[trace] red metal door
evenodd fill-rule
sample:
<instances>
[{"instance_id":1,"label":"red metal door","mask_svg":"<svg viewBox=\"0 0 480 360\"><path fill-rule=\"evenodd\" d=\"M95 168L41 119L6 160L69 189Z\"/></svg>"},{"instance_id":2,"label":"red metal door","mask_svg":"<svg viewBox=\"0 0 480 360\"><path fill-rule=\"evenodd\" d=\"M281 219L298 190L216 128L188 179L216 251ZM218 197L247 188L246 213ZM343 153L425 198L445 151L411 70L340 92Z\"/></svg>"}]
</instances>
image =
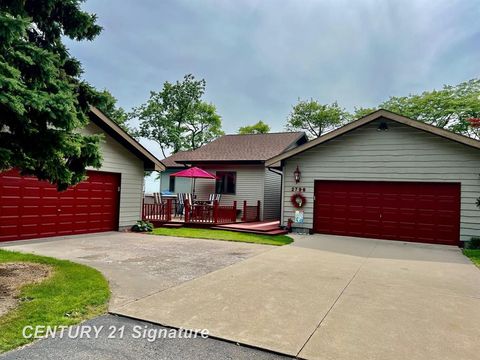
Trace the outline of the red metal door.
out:
<instances>
[{"instance_id":1,"label":"red metal door","mask_svg":"<svg viewBox=\"0 0 480 360\"><path fill-rule=\"evenodd\" d=\"M454 183L389 182L373 181L315 181L314 231L320 233L408 241L454 245L458 245L460 228L460 184Z\"/></svg>"},{"instance_id":2,"label":"red metal door","mask_svg":"<svg viewBox=\"0 0 480 360\"><path fill-rule=\"evenodd\" d=\"M88 179L73 187L63 192L58 192L54 186L45 181L40 181L33 177L22 177L16 170L0 173L0 241L6 241L42 237L87 233L118 230L119 191L120 181L120 174L91 171L87 173Z\"/></svg>"}]
</instances>

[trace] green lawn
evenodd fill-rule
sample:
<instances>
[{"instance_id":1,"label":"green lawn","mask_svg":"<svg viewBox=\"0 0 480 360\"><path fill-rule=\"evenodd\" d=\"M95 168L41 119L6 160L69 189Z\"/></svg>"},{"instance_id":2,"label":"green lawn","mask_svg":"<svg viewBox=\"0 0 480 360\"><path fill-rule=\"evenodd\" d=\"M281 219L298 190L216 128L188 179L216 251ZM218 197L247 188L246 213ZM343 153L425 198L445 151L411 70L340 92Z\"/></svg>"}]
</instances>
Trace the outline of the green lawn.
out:
<instances>
[{"instance_id":1,"label":"green lawn","mask_svg":"<svg viewBox=\"0 0 480 360\"><path fill-rule=\"evenodd\" d=\"M479 267L480 267L480 249L464 249L463 251L465 255L471 259L473 263Z\"/></svg>"},{"instance_id":2,"label":"green lawn","mask_svg":"<svg viewBox=\"0 0 480 360\"><path fill-rule=\"evenodd\" d=\"M252 243L272 245L285 245L294 241L291 237L283 235L273 235L275 236L244 233L221 230L217 230L193 228L155 228L152 233L153 235L173 236L190 238L211 239L217 240L232 241Z\"/></svg>"},{"instance_id":3,"label":"green lawn","mask_svg":"<svg viewBox=\"0 0 480 360\"><path fill-rule=\"evenodd\" d=\"M49 265L53 268L53 274L43 282L25 286L21 289L20 298L29 300L21 302L19 307L0 317L0 353L17 347L33 341L22 337L22 329L28 325L72 325L105 312L110 294L108 284L105 278L96 270L86 266L67 261L27 254L0 250L0 262L31 262Z\"/></svg>"}]
</instances>

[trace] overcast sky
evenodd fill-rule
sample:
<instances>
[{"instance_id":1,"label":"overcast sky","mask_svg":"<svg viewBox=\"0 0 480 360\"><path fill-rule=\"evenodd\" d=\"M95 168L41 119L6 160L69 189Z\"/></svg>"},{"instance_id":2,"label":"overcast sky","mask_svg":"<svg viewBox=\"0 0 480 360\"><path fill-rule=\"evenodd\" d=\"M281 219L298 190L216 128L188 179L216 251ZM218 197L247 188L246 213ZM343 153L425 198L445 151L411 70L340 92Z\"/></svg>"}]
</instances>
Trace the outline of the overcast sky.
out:
<instances>
[{"instance_id":1,"label":"overcast sky","mask_svg":"<svg viewBox=\"0 0 480 360\"><path fill-rule=\"evenodd\" d=\"M87 0L82 9L98 14L98 22L105 30L92 42L68 42L71 53L81 61L85 71L84 78L99 89L106 88L118 98L119 104L127 110L146 101L150 90L160 90L164 81L177 81L189 72L207 81L206 100L216 105L227 133L236 132L239 126L262 120L270 124L274 131L282 131L291 108L298 98L315 98L324 103L335 101L350 110L357 106L374 106L393 95L403 95L457 83L479 76L480 58L480 2L476 0L397 0L357 0L353 1L331 0L271 0L191 0ZM146 145L154 154L161 155L156 147L146 141Z\"/></svg>"}]
</instances>

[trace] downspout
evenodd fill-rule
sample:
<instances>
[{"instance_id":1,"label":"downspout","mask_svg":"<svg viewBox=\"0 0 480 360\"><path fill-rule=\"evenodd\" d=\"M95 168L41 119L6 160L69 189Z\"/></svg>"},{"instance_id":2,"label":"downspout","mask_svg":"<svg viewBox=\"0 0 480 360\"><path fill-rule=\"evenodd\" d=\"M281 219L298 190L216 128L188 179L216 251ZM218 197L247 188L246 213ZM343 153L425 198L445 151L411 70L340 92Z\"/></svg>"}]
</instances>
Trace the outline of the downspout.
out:
<instances>
[{"instance_id":1,"label":"downspout","mask_svg":"<svg viewBox=\"0 0 480 360\"><path fill-rule=\"evenodd\" d=\"M281 180L280 187L280 191L281 193L279 207L280 205L280 225L282 225L283 215L283 206L282 208L284 192L283 185L283 173L282 171L278 171L269 167L268 168L269 171L274 173L280 175Z\"/></svg>"}]
</instances>

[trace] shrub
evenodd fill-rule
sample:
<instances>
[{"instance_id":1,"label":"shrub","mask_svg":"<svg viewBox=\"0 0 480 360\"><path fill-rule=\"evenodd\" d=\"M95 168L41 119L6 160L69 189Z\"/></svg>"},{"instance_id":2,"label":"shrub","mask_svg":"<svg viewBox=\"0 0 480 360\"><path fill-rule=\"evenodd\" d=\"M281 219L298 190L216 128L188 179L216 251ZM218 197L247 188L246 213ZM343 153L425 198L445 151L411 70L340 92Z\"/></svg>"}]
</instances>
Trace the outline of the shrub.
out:
<instances>
[{"instance_id":1,"label":"shrub","mask_svg":"<svg viewBox=\"0 0 480 360\"><path fill-rule=\"evenodd\" d=\"M134 232L151 232L153 229L153 224L149 223L151 222L141 221L137 221L137 223L136 224L132 226L131 230Z\"/></svg>"},{"instance_id":2,"label":"shrub","mask_svg":"<svg viewBox=\"0 0 480 360\"><path fill-rule=\"evenodd\" d=\"M471 249L480 249L480 237L472 237L468 243L466 244L466 248Z\"/></svg>"}]
</instances>

